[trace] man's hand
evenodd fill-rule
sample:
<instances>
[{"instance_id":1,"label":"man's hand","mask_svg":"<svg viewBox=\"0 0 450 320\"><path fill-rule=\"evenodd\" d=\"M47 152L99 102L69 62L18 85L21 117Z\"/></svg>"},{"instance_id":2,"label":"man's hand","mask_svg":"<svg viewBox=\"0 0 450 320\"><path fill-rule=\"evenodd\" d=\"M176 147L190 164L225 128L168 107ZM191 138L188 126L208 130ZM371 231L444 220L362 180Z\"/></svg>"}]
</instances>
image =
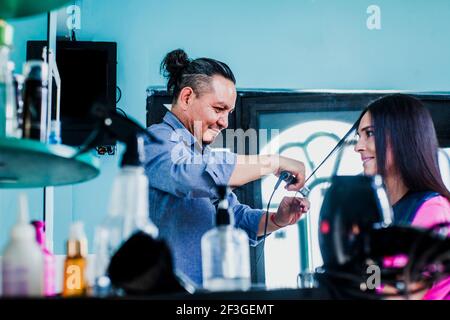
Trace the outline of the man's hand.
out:
<instances>
[{"instance_id":1,"label":"man's hand","mask_svg":"<svg viewBox=\"0 0 450 320\"><path fill-rule=\"evenodd\" d=\"M284 197L282 200L274 217L274 222L279 226L285 226L295 224L301 217L305 213L309 210L310 206L309 200L305 198L291 197Z\"/></svg>"},{"instance_id":2,"label":"man's hand","mask_svg":"<svg viewBox=\"0 0 450 320\"><path fill-rule=\"evenodd\" d=\"M310 204L307 198L288 197L284 197L282 200L276 213L270 213L270 219L267 226L267 232L271 233L289 225L295 224L301 217L305 213L309 210ZM261 236L265 235L265 222L268 214L264 214L261 219L259 224L257 236Z\"/></svg>"},{"instance_id":3,"label":"man's hand","mask_svg":"<svg viewBox=\"0 0 450 320\"><path fill-rule=\"evenodd\" d=\"M290 158L279 156L278 162L278 168L275 173L276 176L279 176L282 171L286 171L294 175L297 181L296 183L287 185L285 187L286 190L291 191L297 191L301 189L304 185L305 181L305 167L303 163L299 161Z\"/></svg>"}]
</instances>

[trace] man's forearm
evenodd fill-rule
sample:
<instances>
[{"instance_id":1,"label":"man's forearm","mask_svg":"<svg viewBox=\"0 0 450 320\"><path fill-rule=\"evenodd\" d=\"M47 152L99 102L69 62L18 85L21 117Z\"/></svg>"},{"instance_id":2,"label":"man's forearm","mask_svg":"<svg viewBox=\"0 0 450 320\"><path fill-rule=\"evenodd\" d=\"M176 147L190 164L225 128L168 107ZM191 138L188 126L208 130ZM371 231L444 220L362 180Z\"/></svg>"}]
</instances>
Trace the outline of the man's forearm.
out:
<instances>
[{"instance_id":1,"label":"man's forearm","mask_svg":"<svg viewBox=\"0 0 450 320\"><path fill-rule=\"evenodd\" d=\"M261 217L258 228L258 232L257 234L258 236L262 236L264 235L264 231L265 223L267 216L266 211L264 211L264 215ZM267 234L271 233L280 229L281 227L278 226L273 223L270 218L271 215L274 215L274 213L269 213L269 218L267 228Z\"/></svg>"},{"instance_id":2,"label":"man's forearm","mask_svg":"<svg viewBox=\"0 0 450 320\"><path fill-rule=\"evenodd\" d=\"M234 170L230 178L229 185L234 186L240 186L245 184L249 182L257 180L264 176L275 173L278 169L278 160L279 160L277 155L237 155L237 162Z\"/></svg>"}]
</instances>

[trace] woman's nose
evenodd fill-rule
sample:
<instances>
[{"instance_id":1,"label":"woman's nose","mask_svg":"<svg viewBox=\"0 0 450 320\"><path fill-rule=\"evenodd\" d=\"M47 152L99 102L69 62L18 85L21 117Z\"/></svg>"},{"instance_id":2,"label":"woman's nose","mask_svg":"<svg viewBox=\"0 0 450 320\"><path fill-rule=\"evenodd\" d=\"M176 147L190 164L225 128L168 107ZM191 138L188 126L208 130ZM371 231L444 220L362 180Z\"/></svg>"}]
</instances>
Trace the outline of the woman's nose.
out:
<instances>
[{"instance_id":1,"label":"woman's nose","mask_svg":"<svg viewBox=\"0 0 450 320\"><path fill-rule=\"evenodd\" d=\"M364 139L359 138L356 143L354 149L355 152L359 152L364 151L365 147L365 145L363 141L362 140Z\"/></svg>"}]
</instances>

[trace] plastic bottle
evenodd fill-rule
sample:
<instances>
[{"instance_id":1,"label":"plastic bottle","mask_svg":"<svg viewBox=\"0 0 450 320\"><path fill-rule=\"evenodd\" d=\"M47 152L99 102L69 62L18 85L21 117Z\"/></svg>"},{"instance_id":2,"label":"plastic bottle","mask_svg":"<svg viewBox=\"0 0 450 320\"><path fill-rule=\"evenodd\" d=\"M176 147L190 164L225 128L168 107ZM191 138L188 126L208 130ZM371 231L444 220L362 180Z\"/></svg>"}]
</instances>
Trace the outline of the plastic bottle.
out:
<instances>
[{"instance_id":1,"label":"plastic bottle","mask_svg":"<svg viewBox=\"0 0 450 320\"><path fill-rule=\"evenodd\" d=\"M156 238L158 235L158 229L149 218L148 213L148 179L142 166L144 159L144 142L142 137L132 137L127 143L127 148L121 162L121 170L114 180L108 214L104 221L96 230L94 244L95 252L96 256L95 261L95 275L94 294L98 296L109 295L110 286L107 273L106 271L111 258L119 247L132 235L139 230L147 233Z\"/></svg>"},{"instance_id":2,"label":"plastic bottle","mask_svg":"<svg viewBox=\"0 0 450 320\"><path fill-rule=\"evenodd\" d=\"M23 122L23 108L24 104L23 99L23 95L24 79L23 75L19 74L13 74L13 81L14 93L15 103L14 103L17 109L16 113L17 115L17 136L18 138L22 138L23 132L22 134Z\"/></svg>"},{"instance_id":3,"label":"plastic bottle","mask_svg":"<svg viewBox=\"0 0 450 320\"><path fill-rule=\"evenodd\" d=\"M13 61L9 61L7 66L6 83L6 136L20 138L21 136L21 130L19 126L18 115L18 107L16 103L17 101L15 96L16 92L14 85L14 71L15 65Z\"/></svg>"},{"instance_id":4,"label":"plastic bottle","mask_svg":"<svg viewBox=\"0 0 450 320\"><path fill-rule=\"evenodd\" d=\"M67 255L64 263L63 280L63 290L62 295L66 297L75 296L81 296L86 295L87 291L86 266L87 266L87 240L82 222L74 222L70 228L69 238L67 242Z\"/></svg>"},{"instance_id":5,"label":"plastic bottle","mask_svg":"<svg viewBox=\"0 0 450 320\"><path fill-rule=\"evenodd\" d=\"M50 128L48 142L50 144L60 144L62 143L61 136L61 122L56 120L52 120L50 124Z\"/></svg>"},{"instance_id":6,"label":"plastic bottle","mask_svg":"<svg viewBox=\"0 0 450 320\"><path fill-rule=\"evenodd\" d=\"M2 291L4 296L43 296L43 272L44 258L41 249L35 239L35 231L33 227L29 222L28 215L27 199L24 194L20 194L19 199L19 213L17 222L12 229L9 241L3 253L2 268Z\"/></svg>"},{"instance_id":7,"label":"plastic bottle","mask_svg":"<svg viewBox=\"0 0 450 320\"><path fill-rule=\"evenodd\" d=\"M42 221L33 221L32 224L34 226L36 235L36 240L40 247L43 253L44 257L44 296L51 296L55 295L55 258L53 254L46 248L45 241L45 231L44 233L45 223Z\"/></svg>"},{"instance_id":8,"label":"plastic bottle","mask_svg":"<svg viewBox=\"0 0 450 320\"><path fill-rule=\"evenodd\" d=\"M24 66L24 74L25 78L24 87L23 131L22 129L23 138L38 140L43 143L47 143L47 104L48 90L47 86L48 82L48 66L45 62L38 60L29 60Z\"/></svg>"},{"instance_id":9,"label":"plastic bottle","mask_svg":"<svg viewBox=\"0 0 450 320\"><path fill-rule=\"evenodd\" d=\"M227 196L229 190L224 186L219 186L218 191L220 200L215 218L215 227L204 234L201 240L203 284L204 288L213 291L224 291L247 290L251 287L250 266L249 241L246 233L242 230L234 227L234 215L229 212Z\"/></svg>"}]
</instances>

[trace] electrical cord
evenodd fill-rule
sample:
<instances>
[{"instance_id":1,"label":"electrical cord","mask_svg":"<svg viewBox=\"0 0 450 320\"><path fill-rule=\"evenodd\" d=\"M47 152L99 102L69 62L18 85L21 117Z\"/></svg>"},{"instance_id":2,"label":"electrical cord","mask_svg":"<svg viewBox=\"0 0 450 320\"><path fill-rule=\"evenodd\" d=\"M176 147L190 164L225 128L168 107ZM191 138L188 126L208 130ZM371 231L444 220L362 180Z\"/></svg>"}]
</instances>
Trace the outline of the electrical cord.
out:
<instances>
[{"instance_id":1,"label":"electrical cord","mask_svg":"<svg viewBox=\"0 0 450 320\"><path fill-rule=\"evenodd\" d=\"M118 90L119 96L116 101L116 104L121 100L122 96L122 92L119 86L116 86L116 90Z\"/></svg>"},{"instance_id":2,"label":"electrical cord","mask_svg":"<svg viewBox=\"0 0 450 320\"><path fill-rule=\"evenodd\" d=\"M76 39L76 35L74 27L71 31L71 41L78 41Z\"/></svg>"},{"instance_id":3,"label":"electrical cord","mask_svg":"<svg viewBox=\"0 0 450 320\"><path fill-rule=\"evenodd\" d=\"M124 110L118 107L116 107L116 111L117 110L123 114L125 118L129 119L128 118L128 117Z\"/></svg>"},{"instance_id":4,"label":"electrical cord","mask_svg":"<svg viewBox=\"0 0 450 320\"><path fill-rule=\"evenodd\" d=\"M277 187L275 187L274 190L273 190L268 202L265 214L266 220L265 218L264 229L263 240L262 244L262 248L260 253L257 259L256 264L257 265L259 264L262 254L263 256L265 244L265 240L267 236L267 230L269 217L270 213L269 214L270 204L274 194L277 189ZM279 181L281 180L279 177Z\"/></svg>"},{"instance_id":5,"label":"electrical cord","mask_svg":"<svg viewBox=\"0 0 450 320\"><path fill-rule=\"evenodd\" d=\"M263 253L264 253L265 241L265 240L267 236L267 232L268 222L270 217L270 213L269 211L271 202L274 195L276 191L279 187L282 181L285 181L287 185L295 182L295 177L290 173L286 171L282 171L279 176L268 202L265 214L265 220L264 227L263 240L261 252L258 257L257 260L256 264L258 264Z\"/></svg>"}]
</instances>

